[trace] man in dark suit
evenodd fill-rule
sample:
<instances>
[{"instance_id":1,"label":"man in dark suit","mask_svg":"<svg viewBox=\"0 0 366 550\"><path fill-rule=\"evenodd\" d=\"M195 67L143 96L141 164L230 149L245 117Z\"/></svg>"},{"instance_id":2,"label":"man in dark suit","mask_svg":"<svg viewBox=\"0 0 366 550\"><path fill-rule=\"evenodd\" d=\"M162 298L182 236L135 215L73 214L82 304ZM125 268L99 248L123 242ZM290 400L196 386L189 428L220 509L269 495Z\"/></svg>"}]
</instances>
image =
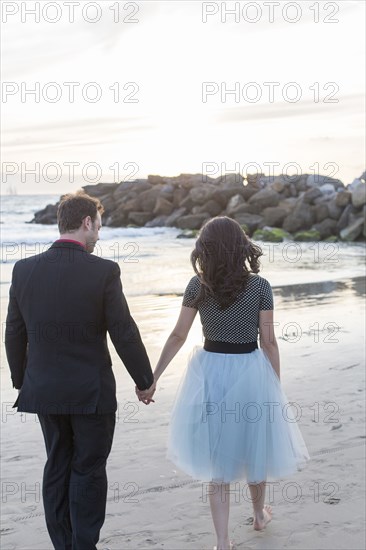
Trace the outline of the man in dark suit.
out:
<instances>
[{"instance_id":1,"label":"man in dark suit","mask_svg":"<svg viewBox=\"0 0 366 550\"><path fill-rule=\"evenodd\" d=\"M99 200L80 192L63 196L58 209L58 223L60 236L47 251L18 261L14 264L5 335L5 344L13 385L19 392L16 404L18 411L36 413L39 418L45 441L47 456L43 479L43 499L48 532L56 550L94 550L105 518L107 490L106 462L111 449L115 425L116 399L116 386L106 336L107 331L117 352L135 383L141 400L147 404L155 389L151 366L137 327L131 315L122 290L119 265L115 262L91 254L99 237L103 207Z\"/></svg>"}]
</instances>

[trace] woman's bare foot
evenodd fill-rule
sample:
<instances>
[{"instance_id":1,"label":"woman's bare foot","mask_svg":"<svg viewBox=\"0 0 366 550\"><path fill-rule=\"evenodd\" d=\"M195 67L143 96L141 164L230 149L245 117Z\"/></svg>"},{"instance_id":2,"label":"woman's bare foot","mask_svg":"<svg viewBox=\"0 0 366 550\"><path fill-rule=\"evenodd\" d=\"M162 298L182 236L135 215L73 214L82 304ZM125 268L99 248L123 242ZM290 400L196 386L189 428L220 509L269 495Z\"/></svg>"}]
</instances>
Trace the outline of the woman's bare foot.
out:
<instances>
[{"instance_id":1,"label":"woman's bare foot","mask_svg":"<svg viewBox=\"0 0 366 550\"><path fill-rule=\"evenodd\" d=\"M230 547L224 546L215 546L214 545L213 550L221 550L221 548L225 550L226 550L227 547L230 550L235 550L235 545L234 541L230 541L229 546Z\"/></svg>"},{"instance_id":2,"label":"woman's bare foot","mask_svg":"<svg viewBox=\"0 0 366 550\"><path fill-rule=\"evenodd\" d=\"M272 507L269 505L265 505L263 509L263 514L261 515L254 515L254 520L253 525L255 530L259 531L264 529L269 522L271 521L272 517Z\"/></svg>"}]
</instances>

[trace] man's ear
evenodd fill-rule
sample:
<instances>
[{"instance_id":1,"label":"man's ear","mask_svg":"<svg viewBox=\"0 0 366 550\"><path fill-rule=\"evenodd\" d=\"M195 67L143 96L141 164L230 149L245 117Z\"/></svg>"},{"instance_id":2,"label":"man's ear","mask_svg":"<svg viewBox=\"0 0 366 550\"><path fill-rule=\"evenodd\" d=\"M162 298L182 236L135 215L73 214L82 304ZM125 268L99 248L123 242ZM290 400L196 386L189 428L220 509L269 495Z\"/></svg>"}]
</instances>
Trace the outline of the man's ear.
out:
<instances>
[{"instance_id":1,"label":"man's ear","mask_svg":"<svg viewBox=\"0 0 366 550\"><path fill-rule=\"evenodd\" d=\"M83 220L83 225L86 229L90 229L92 226L92 221L90 216L86 216Z\"/></svg>"}]
</instances>

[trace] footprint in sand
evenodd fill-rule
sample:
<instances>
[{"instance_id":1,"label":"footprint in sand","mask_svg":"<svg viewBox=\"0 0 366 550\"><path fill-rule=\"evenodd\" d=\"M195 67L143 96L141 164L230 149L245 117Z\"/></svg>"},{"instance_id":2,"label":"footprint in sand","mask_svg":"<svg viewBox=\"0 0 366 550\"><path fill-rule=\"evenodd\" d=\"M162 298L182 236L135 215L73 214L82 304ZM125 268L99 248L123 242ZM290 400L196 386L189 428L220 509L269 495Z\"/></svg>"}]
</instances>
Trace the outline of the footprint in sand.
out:
<instances>
[{"instance_id":1,"label":"footprint in sand","mask_svg":"<svg viewBox=\"0 0 366 550\"><path fill-rule=\"evenodd\" d=\"M332 498L324 499L324 503L329 504L337 504L339 503L341 499L339 498L338 498L330 497Z\"/></svg>"}]
</instances>

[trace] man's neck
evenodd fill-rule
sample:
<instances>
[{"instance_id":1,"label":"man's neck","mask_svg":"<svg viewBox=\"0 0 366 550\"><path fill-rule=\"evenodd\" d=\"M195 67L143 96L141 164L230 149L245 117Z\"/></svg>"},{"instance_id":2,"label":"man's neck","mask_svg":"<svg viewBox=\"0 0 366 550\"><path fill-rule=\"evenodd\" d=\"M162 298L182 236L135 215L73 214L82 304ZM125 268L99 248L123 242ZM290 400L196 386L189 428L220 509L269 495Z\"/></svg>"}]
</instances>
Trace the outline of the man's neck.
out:
<instances>
[{"instance_id":1,"label":"man's neck","mask_svg":"<svg viewBox=\"0 0 366 550\"><path fill-rule=\"evenodd\" d=\"M85 248L86 248L86 244L83 242L82 238L77 235L73 234L62 234L64 235L60 235L59 239L56 240L61 241L69 241L77 243L81 245Z\"/></svg>"},{"instance_id":2,"label":"man's neck","mask_svg":"<svg viewBox=\"0 0 366 550\"><path fill-rule=\"evenodd\" d=\"M79 232L75 233L70 233L60 234L59 239L61 239L74 240L82 243L85 244L85 237L83 237L83 234Z\"/></svg>"}]
</instances>

